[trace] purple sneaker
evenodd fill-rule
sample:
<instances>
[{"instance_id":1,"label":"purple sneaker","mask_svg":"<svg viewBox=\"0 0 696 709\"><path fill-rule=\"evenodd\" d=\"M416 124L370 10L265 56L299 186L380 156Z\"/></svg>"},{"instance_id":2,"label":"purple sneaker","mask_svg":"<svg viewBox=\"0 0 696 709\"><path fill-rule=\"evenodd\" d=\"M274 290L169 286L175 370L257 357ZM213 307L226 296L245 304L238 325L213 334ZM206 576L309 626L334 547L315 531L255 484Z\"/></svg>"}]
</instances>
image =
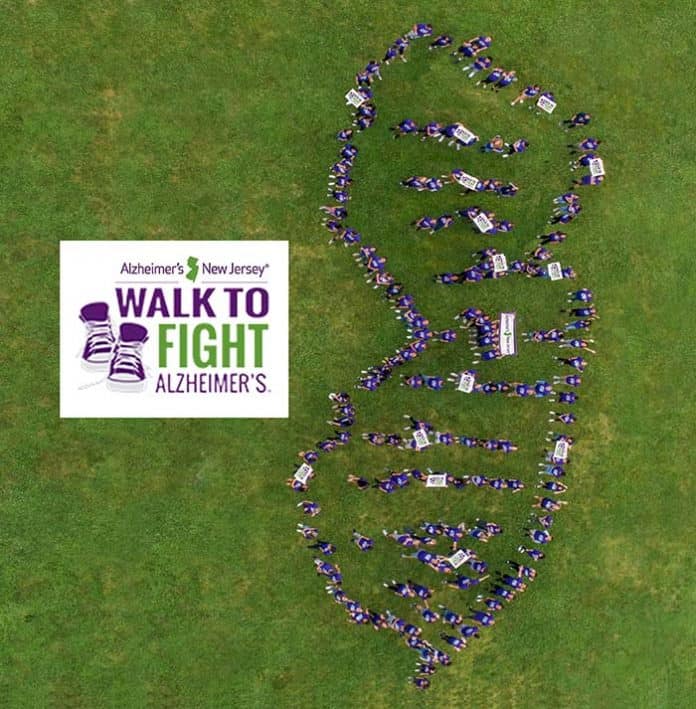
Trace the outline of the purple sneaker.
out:
<instances>
[{"instance_id":1,"label":"purple sneaker","mask_svg":"<svg viewBox=\"0 0 696 709\"><path fill-rule=\"evenodd\" d=\"M120 336L109 368L108 383L112 389L126 391L143 390L146 377L141 358L143 346L149 337L146 327L133 323L125 323L120 325Z\"/></svg>"},{"instance_id":2,"label":"purple sneaker","mask_svg":"<svg viewBox=\"0 0 696 709\"><path fill-rule=\"evenodd\" d=\"M108 304L104 302L87 303L80 311L80 319L86 325L87 335L82 354L82 365L89 369L105 369L111 360L116 344L108 312Z\"/></svg>"}]
</instances>

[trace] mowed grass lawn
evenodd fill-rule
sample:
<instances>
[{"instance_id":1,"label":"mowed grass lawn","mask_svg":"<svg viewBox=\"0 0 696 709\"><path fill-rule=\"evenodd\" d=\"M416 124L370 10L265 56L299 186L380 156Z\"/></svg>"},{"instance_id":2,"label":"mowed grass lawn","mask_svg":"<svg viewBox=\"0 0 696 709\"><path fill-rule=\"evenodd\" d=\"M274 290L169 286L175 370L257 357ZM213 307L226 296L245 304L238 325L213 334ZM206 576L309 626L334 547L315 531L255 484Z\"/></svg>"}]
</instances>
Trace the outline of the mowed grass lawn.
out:
<instances>
[{"instance_id":1,"label":"mowed grass lawn","mask_svg":"<svg viewBox=\"0 0 696 709\"><path fill-rule=\"evenodd\" d=\"M382 707L403 706L686 707L693 693L694 603L692 483L694 262L690 202L694 181L694 78L684 71L694 30L694 8L687 2L516 3L504 11L479 3L142 3L1 3L6 30L0 48L0 255L2 259L0 387L0 704L10 707ZM558 517L555 540L533 586L503 614L497 626L437 677L427 698L406 686L414 658L389 634L351 627L325 595L294 529L296 499L283 485L298 452L326 434L327 391L352 385L358 370L401 343L403 334L372 290L363 287L347 250L327 248L317 218L336 145L331 136L347 119L342 98L358 69L415 21L428 21L460 40L484 32L494 35L493 58L554 90L564 111L593 111L609 174L606 186L586 196L586 209L559 253L595 291L602 317L594 331L599 346L584 387L568 510ZM289 238L291 251L291 417L286 421L129 420L59 420L58 415L58 246L60 239L268 239ZM513 207L520 225L518 248L528 247L555 191L565 186L561 132L492 96L478 97L441 57L428 61L421 45L407 65L389 67L377 91L381 114L356 168L355 225L384 249L394 267L445 327L452 313L479 297L463 289L436 289L429 274L461 266L452 260L483 243L461 231L427 242L406 229L406 222L427 211L458 207L443 196L402 195L395 184L406 168L440 171L460 162L442 147L384 140L392 118L467 118L482 135L501 129L538 136L538 161L505 166L524 188ZM389 499L349 496L338 480L354 467L382 464L356 444L335 456L317 487L330 529L418 520L419 514L437 514L438 504L409 493ZM360 399L366 419L386 428L407 409L475 435L494 435L520 409L497 398L465 412L453 393L407 398L394 386ZM541 327L557 308L558 292L524 280L514 288L482 289L480 301L494 308L515 297L529 323ZM358 594L370 595L383 574L413 569L379 549L361 564L345 561ZM492 557L506 559L530 496L490 507L511 535ZM546 424L538 411L520 424L526 446L516 465L536 466ZM458 469L489 464L483 455L471 460L443 454L432 461ZM524 376L547 372L531 356L520 360ZM466 521L481 510L464 494ZM441 371L455 361L436 355L432 366ZM505 171L475 155L480 170Z\"/></svg>"}]
</instances>

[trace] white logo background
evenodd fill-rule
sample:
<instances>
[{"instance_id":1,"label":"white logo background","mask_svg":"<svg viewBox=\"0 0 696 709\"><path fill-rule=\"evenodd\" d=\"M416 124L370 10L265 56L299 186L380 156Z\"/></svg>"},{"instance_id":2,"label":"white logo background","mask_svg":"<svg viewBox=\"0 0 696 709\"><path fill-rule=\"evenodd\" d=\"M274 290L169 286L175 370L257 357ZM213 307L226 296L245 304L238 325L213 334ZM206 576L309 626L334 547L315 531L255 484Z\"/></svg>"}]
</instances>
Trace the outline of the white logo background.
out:
<instances>
[{"instance_id":1,"label":"white logo background","mask_svg":"<svg viewBox=\"0 0 696 709\"><path fill-rule=\"evenodd\" d=\"M60 416L64 418L284 418L288 416L288 245L285 241L63 241L60 246ZM88 371L83 366L82 355L88 329L80 319L80 311L87 303L107 302L114 336L117 340L121 322L132 322L147 327L149 338L141 350L146 377L143 391L116 391L108 386L107 371ZM195 368L191 362L191 331L198 322L212 323L218 333L223 324L230 324L235 332L237 324L267 323L269 329L263 333L263 367L254 367L254 332L245 333L245 367L237 369L234 353L230 368ZM181 288L182 312L191 313L193 289L216 288L209 301L215 312L215 317L163 317L160 312L151 317L120 316L115 288L147 289L145 310L153 289L161 288L171 309L174 289ZM226 374L248 374L246 393L238 375L229 379L240 392L184 393L155 391L161 373L176 387L179 372L191 375ZM178 367L178 328L167 335L175 347L169 350L167 369L158 367L158 326L163 323L188 325L189 367ZM244 305L246 289L265 288L269 296L268 315L256 318L247 316ZM137 264L182 265L183 273L145 275L121 273L123 263ZM224 288L240 288L240 312L236 318L229 316L229 297ZM199 271L195 282L186 279L188 257L197 257ZM257 266L257 273L229 273L229 264ZM205 263L228 267L228 272L204 273ZM255 385L260 373L263 385Z\"/></svg>"}]
</instances>

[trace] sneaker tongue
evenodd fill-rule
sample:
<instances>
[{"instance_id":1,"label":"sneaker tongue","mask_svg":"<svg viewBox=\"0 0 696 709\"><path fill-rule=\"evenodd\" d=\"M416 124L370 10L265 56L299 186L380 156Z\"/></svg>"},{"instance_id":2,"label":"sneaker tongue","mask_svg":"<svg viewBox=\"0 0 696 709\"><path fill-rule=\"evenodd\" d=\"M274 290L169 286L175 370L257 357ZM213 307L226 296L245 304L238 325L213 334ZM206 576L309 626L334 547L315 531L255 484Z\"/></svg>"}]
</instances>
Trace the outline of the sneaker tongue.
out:
<instances>
[{"instance_id":1,"label":"sneaker tongue","mask_svg":"<svg viewBox=\"0 0 696 709\"><path fill-rule=\"evenodd\" d=\"M146 328L140 325L132 323L126 323L120 325L120 340L123 342L145 342L147 339L148 333Z\"/></svg>"},{"instance_id":2,"label":"sneaker tongue","mask_svg":"<svg viewBox=\"0 0 696 709\"><path fill-rule=\"evenodd\" d=\"M97 302L93 303L90 303L83 306L80 312L81 318L86 321L106 321L108 318L108 304L104 302Z\"/></svg>"}]
</instances>

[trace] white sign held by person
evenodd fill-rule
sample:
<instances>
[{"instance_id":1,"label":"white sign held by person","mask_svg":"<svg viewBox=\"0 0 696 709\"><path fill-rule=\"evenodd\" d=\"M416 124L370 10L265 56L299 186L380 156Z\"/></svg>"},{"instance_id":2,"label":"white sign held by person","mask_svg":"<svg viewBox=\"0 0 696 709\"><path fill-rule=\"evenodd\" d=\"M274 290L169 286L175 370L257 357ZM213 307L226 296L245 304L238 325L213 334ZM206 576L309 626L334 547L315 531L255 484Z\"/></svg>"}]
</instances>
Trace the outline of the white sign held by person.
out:
<instances>
[{"instance_id":1,"label":"white sign held by person","mask_svg":"<svg viewBox=\"0 0 696 709\"><path fill-rule=\"evenodd\" d=\"M447 478L446 474L432 474L427 476L426 481L426 487L435 488L440 488L447 487Z\"/></svg>"},{"instance_id":2,"label":"white sign held by person","mask_svg":"<svg viewBox=\"0 0 696 709\"><path fill-rule=\"evenodd\" d=\"M601 158L594 158L589 161L589 166L590 172L593 177L605 175L605 171L603 161Z\"/></svg>"},{"instance_id":3,"label":"white sign held by person","mask_svg":"<svg viewBox=\"0 0 696 709\"><path fill-rule=\"evenodd\" d=\"M478 140L477 136L467 128L461 125L459 125L453 132L455 138L466 145L472 144Z\"/></svg>"},{"instance_id":4,"label":"white sign held by person","mask_svg":"<svg viewBox=\"0 0 696 709\"><path fill-rule=\"evenodd\" d=\"M347 105L351 105L357 108L363 104L367 99L361 93L354 89L351 89L345 96L346 101Z\"/></svg>"},{"instance_id":5,"label":"white sign held by person","mask_svg":"<svg viewBox=\"0 0 696 709\"><path fill-rule=\"evenodd\" d=\"M546 96L542 95L538 100L536 104L538 108L545 112L549 114L553 113L557 105L556 102Z\"/></svg>"},{"instance_id":6,"label":"white sign held by person","mask_svg":"<svg viewBox=\"0 0 696 709\"><path fill-rule=\"evenodd\" d=\"M559 438L556 442L553 454L553 458L554 462L565 462L567 461L569 446L567 441Z\"/></svg>"},{"instance_id":7,"label":"white sign held by person","mask_svg":"<svg viewBox=\"0 0 696 709\"><path fill-rule=\"evenodd\" d=\"M562 268L560 262L554 262L547 265L547 270L550 280L555 281L563 279Z\"/></svg>"},{"instance_id":8,"label":"white sign held by person","mask_svg":"<svg viewBox=\"0 0 696 709\"><path fill-rule=\"evenodd\" d=\"M480 181L478 178L466 173L461 173L456 179L461 185L470 190L475 190Z\"/></svg>"},{"instance_id":9,"label":"white sign held by person","mask_svg":"<svg viewBox=\"0 0 696 709\"><path fill-rule=\"evenodd\" d=\"M500 351L502 356L517 355L516 340L516 313L512 312L502 312L500 318Z\"/></svg>"},{"instance_id":10,"label":"white sign held by person","mask_svg":"<svg viewBox=\"0 0 696 709\"><path fill-rule=\"evenodd\" d=\"M426 431L421 429L414 432L413 435L414 440L418 449L424 448L429 446L430 444Z\"/></svg>"},{"instance_id":11,"label":"white sign held by person","mask_svg":"<svg viewBox=\"0 0 696 709\"><path fill-rule=\"evenodd\" d=\"M313 472L313 468L309 465L307 463L303 463L297 470L294 475L294 479L299 481L300 483L304 484L308 481L311 476Z\"/></svg>"},{"instance_id":12,"label":"white sign held by person","mask_svg":"<svg viewBox=\"0 0 696 709\"><path fill-rule=\"evenodd\" d=\"M482 233L486 233L488 231L493 228L493 224L488 217L484 214L480 212L473 220L474 223Z\"/></svg>"},{"instance_id":13,"label":"white sign held by person","mask_svg":"<svg viewBox=\"0 0 696 709\"><path fill-rule=\"evenodd\" d=\"M463 550L459 550L448 559L451 566L456 569L463 565L471 556Z\"/></svg>"},{"instance_id":14,"label":"white sign held by person","mask_svg":"<svg viewBox=\"0 0 696 709\"><path fill-rule=\"evenodd\" d=\"M492 260L494 273L499 273L506 272L508 268L506 257L503 253L493 254Z\"/></svg>"},{"instance_id":15,"label":"white sign held by person","mask_svg":"<svg viewBox=\"0 0 696 709\"><path fill-rule=\"evenodd\" d=\"M473 390L475 382L475 375L468 373L463 373L460 378L457 389L462 392L467 393L471 393Z\"/></svg>"}]
</instances>

